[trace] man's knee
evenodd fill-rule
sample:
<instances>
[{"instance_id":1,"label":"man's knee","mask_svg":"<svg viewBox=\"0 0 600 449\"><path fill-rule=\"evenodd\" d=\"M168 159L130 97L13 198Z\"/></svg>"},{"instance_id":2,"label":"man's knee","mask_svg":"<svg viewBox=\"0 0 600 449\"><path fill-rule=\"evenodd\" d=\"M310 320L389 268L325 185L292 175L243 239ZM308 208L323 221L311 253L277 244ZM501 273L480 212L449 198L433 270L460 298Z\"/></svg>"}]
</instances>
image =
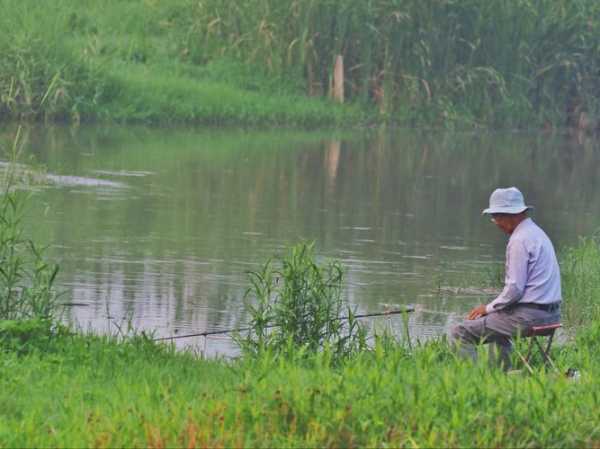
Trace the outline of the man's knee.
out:
<instances>
[{"instance_id":1,"label":"man's knee","mask_svg":"<svg viewBox=\"0 0 600 449\"><path fill-rule=\"evenodd\" d=\"M485 339L484 336L486 335L485 322L483 318L480 318L475 320L467 320L453 326L450 330L450 336L453 341L471 344L479 344Z\"/></svg>"},{"instance_id":2,"label":"man's knee","mask_svg":"<svg viewBox=\"0 0 600 449\"><path fill-rule=\"evenodd\" d=\"M450 336L451 340L455 342L460 341L464 342L468 340L467 339L466 337L468 334L463 324L459 324L452 326L450 330Z\"/></svg>"}]
</instances>

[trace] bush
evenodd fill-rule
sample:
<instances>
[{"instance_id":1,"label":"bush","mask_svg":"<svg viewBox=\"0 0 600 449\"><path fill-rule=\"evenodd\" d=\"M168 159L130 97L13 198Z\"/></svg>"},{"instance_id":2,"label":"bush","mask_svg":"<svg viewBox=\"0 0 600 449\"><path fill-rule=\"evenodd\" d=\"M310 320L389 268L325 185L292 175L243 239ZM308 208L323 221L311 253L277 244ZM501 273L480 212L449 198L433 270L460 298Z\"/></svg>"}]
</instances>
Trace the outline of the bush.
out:
<instances>
[{"instance_id":1,"label":"bush","mask_svg":"<svg viewBox=\"0 0 600 449\"><path fill-rule=\"evenodd\" d=\"M293 247L285 258L267 261L260 271L249 273L250 286L245 297L247 310L250 316L250 328L246 336L237 335L236 340L244 354L257 355L267 350L279 354L289 354L290 350L301 348L310 353L329 348L334 359L339 359L366 347L366 331L357 321L350 307L345 307L341 295L343 276L343 270L338 262L329 262L320 266L316 263L314 252L314 244L301 243ZM348 313L347 318L341 315L344 310Z\"/></svg>"},{"instance_id":2,"label":"bush","mask_svg":"<svg viewBox=\"0 0 600 449\"><path fill-rule=\"evenodd\" d=\"M0 321L0 348L22 354L30 352L35 349L43 349L46 351L51 340L57 335L67 335L68 329L61 325L54 324L52 321L38 318L29 320L8 320Z\"/></svg>"}]
</instances>

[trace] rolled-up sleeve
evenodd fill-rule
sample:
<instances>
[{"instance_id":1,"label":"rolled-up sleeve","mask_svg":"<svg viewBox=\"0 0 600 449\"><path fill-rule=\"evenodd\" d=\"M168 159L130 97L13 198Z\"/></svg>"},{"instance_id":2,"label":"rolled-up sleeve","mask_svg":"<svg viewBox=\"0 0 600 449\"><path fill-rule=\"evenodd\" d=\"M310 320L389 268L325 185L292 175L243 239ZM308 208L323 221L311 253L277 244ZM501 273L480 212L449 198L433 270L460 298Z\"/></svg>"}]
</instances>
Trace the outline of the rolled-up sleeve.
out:
<instances>
[{"instance_id":1,"label":"rolled-up sleeve","mask_svg":"<svg viewBox=\"0 0 600 449\"><path fill-rule=\"evenodd\" d=\"M528 274L529 254L523 242L519 240L513 240L511 239L507 245L505 275L505 286L499 296L490 303L486 305L486 313L490 313L496 311L501 310L518 301L522 298L527 280Z\"/></svg>"}]
</instances>

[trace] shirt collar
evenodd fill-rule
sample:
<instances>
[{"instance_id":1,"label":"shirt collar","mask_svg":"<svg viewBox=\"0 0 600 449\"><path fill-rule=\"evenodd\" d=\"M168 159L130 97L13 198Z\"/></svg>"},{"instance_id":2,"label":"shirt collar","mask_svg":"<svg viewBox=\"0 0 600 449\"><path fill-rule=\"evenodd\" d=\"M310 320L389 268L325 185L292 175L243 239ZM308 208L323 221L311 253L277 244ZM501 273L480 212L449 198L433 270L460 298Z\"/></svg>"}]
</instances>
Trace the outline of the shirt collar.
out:
<instances>
[{"instance_id":1,"label":"shirt collar","mask_svg":"<svg viewBox=\"0 0 600 449\"><path fill-rule=\"evenodd\" d=\"M512 234L512 235L516 234L519 230L521 230L526 227L533 223L532 219L529 217L528 217L521 222L520 222L514 230Z\"/></svg>"}]
</instances>

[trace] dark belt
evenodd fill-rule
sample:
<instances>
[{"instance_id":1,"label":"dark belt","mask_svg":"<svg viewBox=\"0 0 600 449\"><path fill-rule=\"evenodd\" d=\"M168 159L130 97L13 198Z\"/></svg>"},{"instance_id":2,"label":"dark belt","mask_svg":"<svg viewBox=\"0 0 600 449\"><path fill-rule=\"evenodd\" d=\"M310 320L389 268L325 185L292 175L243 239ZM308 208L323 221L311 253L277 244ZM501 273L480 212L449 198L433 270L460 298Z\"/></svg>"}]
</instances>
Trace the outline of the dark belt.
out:
<instances>
[{"instance_id":1,"label":"dark belt","mask_svg":"<svg viewBox=\"0 0 600 449\"><path fill-rule=\"evenodd\" d=\"M529 303L517 303L514 305L524 307L533 308L549 312L554 312L560 309L560 302L556 302L554 303L545 304Z\"/></svg>"}]
</instances>

